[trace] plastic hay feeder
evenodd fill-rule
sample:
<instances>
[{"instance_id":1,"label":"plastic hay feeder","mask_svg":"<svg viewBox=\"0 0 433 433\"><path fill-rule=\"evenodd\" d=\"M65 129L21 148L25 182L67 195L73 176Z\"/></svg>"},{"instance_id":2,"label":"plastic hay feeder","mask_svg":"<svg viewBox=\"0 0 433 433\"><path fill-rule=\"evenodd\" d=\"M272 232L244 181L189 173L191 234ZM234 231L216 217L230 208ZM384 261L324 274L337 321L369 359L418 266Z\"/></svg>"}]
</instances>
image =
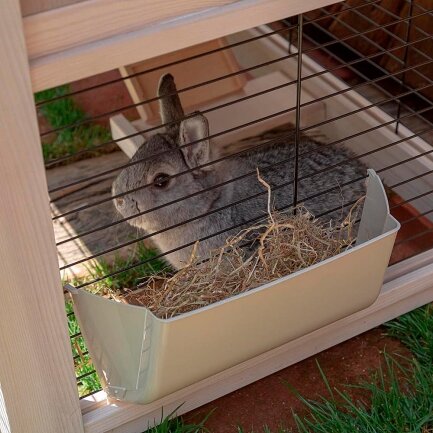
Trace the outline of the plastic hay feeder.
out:
<instances>
[{"instance_id":1,"label":"plastic hay feeder","mask_svg":"<svg viewBox=\"0 0 433 433\"><path fill-rule=\"evenodd\" d=\"M94 364L108 395L113 398L140 403L148 403L194 383L367 307L373 303L379 294L385 272L400 223L390 215L387 199L380 179L373 170L368 170L369 177L366 198L359 228L356 246L352 249L305 269L228 299L170 319L159 319L144 307L119 303L81 290L71 289L76 314Z\"/></svg>"}]
</instances>

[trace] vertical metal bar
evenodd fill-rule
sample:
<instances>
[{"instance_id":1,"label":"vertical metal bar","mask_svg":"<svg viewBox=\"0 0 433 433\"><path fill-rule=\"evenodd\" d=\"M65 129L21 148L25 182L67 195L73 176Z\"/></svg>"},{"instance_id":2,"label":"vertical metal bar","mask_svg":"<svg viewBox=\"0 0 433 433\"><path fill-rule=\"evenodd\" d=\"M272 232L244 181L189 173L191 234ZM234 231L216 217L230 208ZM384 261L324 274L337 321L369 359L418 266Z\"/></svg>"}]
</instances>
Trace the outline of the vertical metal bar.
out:
<instances>
[{"instance_id":1,"label":"vertical metal bar","mask_svg":"<svg viewBox=\"0 0 433 433\"><path fill-rule=\"evenodd\" d=\"M405 37L405 41L406 45L409 41L412 22L413 8L413 0L410 0L408 15L408 19ZM400 98L398 101L397 114L397 120L395 128L395 133L398 134L398 132L400 121L402 105ZM409 47L407 44L404 51L404 68L408 67L407 66L408 55ZM406 75L406 72L403 72L401 80L401 89L400 94L404 91Z\"/></svg>"},{"instance_id":2,"label":"vertical metal bar","mask_svg":"<svg viewBox=\"0 0 433 433\"><path fill-rule=\"evenodd\" d=\"M298 203L298 188L299 166L299 152L301 133L300 129L301 111L301 103L302 81L302 63L303 41L303 16L301 13L298 17L298 55L296 93L296 110L295 133L295 154L294 165L295 163L294 172L294 182L293 203L294 211L296 214L296 207Z\"/></svg>"}]
</instances>

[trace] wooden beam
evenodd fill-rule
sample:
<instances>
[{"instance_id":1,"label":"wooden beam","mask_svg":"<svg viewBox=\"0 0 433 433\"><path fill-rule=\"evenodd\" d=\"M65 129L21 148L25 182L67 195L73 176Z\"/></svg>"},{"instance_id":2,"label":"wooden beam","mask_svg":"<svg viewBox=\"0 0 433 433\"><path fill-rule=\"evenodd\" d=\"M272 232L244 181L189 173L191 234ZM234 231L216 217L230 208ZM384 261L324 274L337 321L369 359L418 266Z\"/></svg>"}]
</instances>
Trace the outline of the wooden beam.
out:
<instances>
[{"instance_id":1,"label":"wooden beam","mask_svg":"<svg viewBox=\"0 0 433 433\"><path fill-rule=\"evenodd\" d=\"M120 2L116 0L87 0L82 2L36 14L24 18L24 28L27 45L28 55L30 59L54 53L119 34L139 29L150 24L209 8L218 7L233 3L238 0L157 0L130 0L126 2Z\"/></svg>"},{"instance_id":2,"label":"wooden beam","mask_svg":"<svg viewBox=\"0 0 433 433\"><path fill-rule=\"evenodd\" d=\"M256 0L220 1L219 7L214 7L183 15L181 10L187 10L186 1L175 2L176 17L166 18L167 10L163 9L158 13L155 9L152 13L152 23L139 25L139 19L145 19L143 13L145 5L156 2L121 2L123 9L121 23L118 28L104 29L104 23L116 22L116 7L112 6L100 9L102 15L91 21L90 26L82 12L87 4L98 0L87 1L75 5L58 9L55 13L63 17L58 24L50 24L49 16L53 11L43 17L33 16L24 19L27 30L27 43L31 53L40 54L30 60L33 89L38 91L148 59L270 22L338 2L333 0ZM86 34L74 36L82 29L80 19L85 21L93 36L86 39ZM78 19L70 22L66 11L71 8L77 8L73 15ZM111 5L114 1L108 2L104 0L103 3ZM72 37L76 41L71 44Z\"/></svg>"},{"instance_id":3,"label":"wooden beam","mask_svg":"<svg viewBox=\"0 0 433 433\"><path fill-rule=\"evenodd\" d=\"M19 5L18 0L1 0L0 5L0 55L2 62L0 69L0 286L1 293L0 312L0 424L3 431L18 433L81 433L83 429L66 321L66 317L48 201L48 195L31 84Z\"/></svg>"},{"instance_id":4,"label":"wooden beam","mask_svg":"<svg viewBox=\"0 0 433 433\"><path fill-rule=\"evenodd\" d=\"M105 394L101 392L86 401L82 402L85 433L138 433L157 422L161 417L162 409L166 415L177 408L179 415L198 407L311 356L364 332L424 304L433 301L433 264L429 264L385 283L376 302L370 307L304 336L188 387L150 404L143 405L115 402L107 405L104 401Z\"/></svg>"}]
</instances>

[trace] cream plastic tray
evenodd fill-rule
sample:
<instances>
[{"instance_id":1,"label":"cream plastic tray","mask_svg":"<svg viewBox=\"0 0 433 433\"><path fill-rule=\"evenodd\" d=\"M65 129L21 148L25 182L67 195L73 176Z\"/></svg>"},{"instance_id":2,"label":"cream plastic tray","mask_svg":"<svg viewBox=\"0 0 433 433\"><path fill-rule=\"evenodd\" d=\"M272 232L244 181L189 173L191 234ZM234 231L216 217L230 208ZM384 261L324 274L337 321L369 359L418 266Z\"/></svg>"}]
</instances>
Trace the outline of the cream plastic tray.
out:
<instances>
[{"instance_id":1,"label":"cream plastic tray","mask_svg":"<svg viewBox=\"0 0 433 433\"><path fill-rule=\"evenodd\" d=\"M141 403L148 403L319 328L371 305L378 296L397 232L401 225L390 215L387 199L380 179L373 170L369 170L367 193L356 246L352 249L320 263L237 296L171 319L163 320L156 317L146 308L119 303L70 287L78 320L95 367L109 396L118 399Z\"/></svg>"}]
</instances>

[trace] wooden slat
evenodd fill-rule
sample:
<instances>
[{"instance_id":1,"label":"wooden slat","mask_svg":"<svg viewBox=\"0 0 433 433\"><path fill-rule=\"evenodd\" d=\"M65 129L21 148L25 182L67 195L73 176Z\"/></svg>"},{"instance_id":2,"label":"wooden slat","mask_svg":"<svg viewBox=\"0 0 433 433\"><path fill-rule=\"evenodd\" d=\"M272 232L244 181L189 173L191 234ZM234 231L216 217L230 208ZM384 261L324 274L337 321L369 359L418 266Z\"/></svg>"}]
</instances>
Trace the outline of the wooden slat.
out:
<instances>
[{"instance_id":1,"label":"wooden slat","mask_svg":"<svg viewBox=\"0 0 433 433\"><path fill-rule=\"evenodd\" d=\"M69 24L66 14L62 29L57 29L56 37L64 41L56 47L56 53L39 56L31 60L30 64L34 92L72 81L171 52L193 45L221 37L256 26L334 3L337 0L241 0L230 2L223 6L205 9L201 12L180 16L175 19L158 20L158 15L154 14L152 23L137 30L137 16L141 15L140 9L135 9L135 14L129 14L130 5L137 5L135 1L120 2L124 7L121 24L115 35L106 36L96 41L91 41L71 47L69 36L75 33L80 26L74 22ZM42 20L35 31L27 26L27 44L31 51L36 49L31 47L37 44L37 53L47 52L43 44L36 42L34 31L39 35L39 41L51 32L46 31L46 21ZM101 23L110 22L111 18L104 11L104 15L99 17L91 23L94 28L92 32L105 32ZM44 43L51 47L53 34ZM72 7L79 8L89 2L84 2ZM78 13L76 18L85 20L82 14ZM182 7L176 6L179 15ZM103 3L111 4L108 0ZM143 1L143 6L148 3ZM184 0L179 4L184 5ZM159 5L160 2L152 2ZM32 19L37 20L36 15Z\"/></svg>"},{"instance_id":2,"label":"wooden slat","mask_svg":"<svg viewBox=\"0 0 433 433\"><path fill-rule=\"evenodd\" d=\"M95 402L83 402L85 433L138 433L159 420L163 408L166 415L177 408L179 415L207 403L286 367L318 353L394 318L426 303L433 301L433 263L386 283L383 287L380 295L374 304L368 308L263 354L186 388L148 405L137 405L117 402L101 405L105 393L100 393L94 397Z\"/></svg>"},{"instance_id":3,"label":"wooden slat","mask_svg":"<svg viewBox=\"0 0 433 433\"><path fill-rule=\"evenodd\" d=\"M83 429L65 313L49 209L47 188L38 131L18 0L1 0L0 5L0 55L2 62L0 69L0 287L1 294L0 307L0 419L1 430L14 433L81 433Z\"/></svg>"},{"instance_id":4,"label":"wooden slat","mask_svg":"<svg viewBox=\"0 0 433 433\"><path fill-rule=\"evenodd\" d=\"M30 59L42 56L103 39L111 36L136 30L147 25L208 8L223 6L240 0L157 0L130 0L126 2L115 0L86 0L86 1L23 18L28 54Z\"/></svg>"},{"instance_id":5,"label":"wooden slat","mask_svg":"<svg viewBox=\"0 0 433 433\"><path fill-rule=\"evenodd\" d=\"M29 15L36 14L50 10L62 7L84 1L88 0L20 0L22 14L24 17Z\"/></svg>"}]
</instances>

